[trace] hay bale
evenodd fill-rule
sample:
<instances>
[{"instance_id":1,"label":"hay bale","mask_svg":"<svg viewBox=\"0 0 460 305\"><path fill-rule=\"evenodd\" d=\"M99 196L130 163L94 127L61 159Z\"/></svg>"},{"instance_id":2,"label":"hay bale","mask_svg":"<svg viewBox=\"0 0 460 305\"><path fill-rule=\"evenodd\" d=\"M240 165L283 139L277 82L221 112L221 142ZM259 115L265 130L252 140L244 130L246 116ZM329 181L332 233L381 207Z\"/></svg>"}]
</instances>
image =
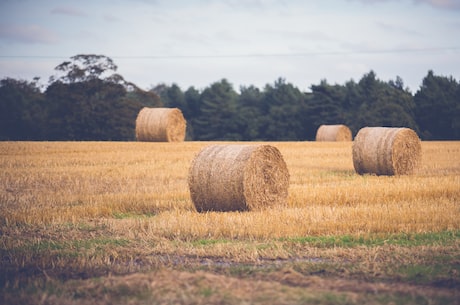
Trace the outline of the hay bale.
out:
<instances>
[{"instance_id":1,"label":"hay bale","mask_svg":"<svg viewBox=\"0 0 460 305\"><path fill-rule=\"evenodd\" d=\"M139 141L162 142L180 142L185 140L186 122L181 111L177 108L150 108L144 107L139 113L136 120L136 139Z\"/></svg>"},{"instance_id":2,"label":"hay bale","mask_svg":"<svg viewBox=\"0 0 460 305\"><path fill-rule=\"evenodd\" d=\"M421 142L417 135L412 129L406 128L370 127L360 129L354 140L352 151L353 155L353 162L356 172L360 174L369 173L380 175L399 175L412 174L421 163Z\"/></svg>"},{"instance_id":3,"label":"hay bale","mask_svg":"<svg viewBox=\"0 0 460 305\"><path fill-rule=\"evenodd\" d=\"M287 201L289 181L289 174L285 161L277 148L269 145L233 145L210 145L201 150L196 156L192 162L188 178L188 183L192 200L198 212L209 211L233 211L258 210L269 207L286 205Z\"/></svg>"},{"instance_id":4,"label":"hay bale","mask_svg":"<svg viewBox=\"0 0 460 305\"><path fill-rule=\"evenodd\" d=\"M352 133L350 129L345 125L321 125L318 129L316 135L316 141L352 141Z\"/></svg>"}]
</instances>

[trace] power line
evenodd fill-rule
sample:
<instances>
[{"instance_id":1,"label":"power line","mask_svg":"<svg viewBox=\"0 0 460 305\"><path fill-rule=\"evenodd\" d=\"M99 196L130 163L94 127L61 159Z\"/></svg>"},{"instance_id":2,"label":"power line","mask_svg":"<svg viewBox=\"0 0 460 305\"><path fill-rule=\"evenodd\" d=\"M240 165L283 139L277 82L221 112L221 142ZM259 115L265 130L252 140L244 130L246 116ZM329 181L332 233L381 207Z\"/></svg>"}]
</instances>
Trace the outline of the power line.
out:
<instances>
[{"instance_id":1,"label":"power line","mask_svg":"<svg viewBox=\"0 0 460 305\"><path fill-rule=\"evenodd\" d=\"M293 53L261 53L239 54L224 54L202 55L169 55L137 56L113 56L113 58L124 59L175 59L200 58L204 59L209 58L253 58L276 57L295 57L318 56L356 55L363 54L363 55L370 54L380 54L403 53L419 53L428 52L451 51L460 51L460 47L446 47L442 48L430 48L408 49L398 49L376 50L346 51L317 51Z\"/></svg>"},{"instance_id":2,"label":"power line","mask_svg":"<svg viewBox=\"0 0 460 305\"><path fill-rule=\"evenodd\" d=\"M334 51L316 51L292 53L257 53L235 54L213 54L181 55L120 55L108 56L114 59L149 59L153 60L170 59L209 59L232 58L256 58L279 57L295 57L318 56L330 56L353 55L363 55L386 54L418 53L444 52L447 51L460 51L460 46L454 46L452 47L413 48L389 49L367 50ZM5 59L11 59L15 58L20 59L66 59L74 56L50 55L0 55L0 58Z\"/></svg>"}]
</instances>

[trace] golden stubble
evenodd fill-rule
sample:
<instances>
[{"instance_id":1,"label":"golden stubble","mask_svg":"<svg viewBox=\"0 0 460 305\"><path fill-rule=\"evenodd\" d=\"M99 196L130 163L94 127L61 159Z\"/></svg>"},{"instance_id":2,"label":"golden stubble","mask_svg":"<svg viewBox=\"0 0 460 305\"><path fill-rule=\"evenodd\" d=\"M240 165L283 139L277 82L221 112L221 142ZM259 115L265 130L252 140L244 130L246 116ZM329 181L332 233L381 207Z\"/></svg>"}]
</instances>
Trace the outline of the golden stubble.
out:
<instances>
[{"instance_id":1,"label":"golden stubble","mask_svg":"<svg viewBox=\"0 0 460 305\"><path fill-rule=\"evenodd\" d=\"M120 236L131 236L187 240L212 238L245 239L257 239L323 235L416 232L427 232L460 229L460 207L460 142L422 142L422 166L413 176L387 176L359 175L354 172L350 142L331 143L303 142L270 142L282 152L290 174L288 206L271 208L263 211L223 213L219 212L197 213L191 201L187 181L190 164L194 157L202 148L215 142L149 143L125 142L0 142L0 225L5 227L27 225L58 225L68 223L78 224L96 219L104 222Z\"/></svg>"}]
</instances>

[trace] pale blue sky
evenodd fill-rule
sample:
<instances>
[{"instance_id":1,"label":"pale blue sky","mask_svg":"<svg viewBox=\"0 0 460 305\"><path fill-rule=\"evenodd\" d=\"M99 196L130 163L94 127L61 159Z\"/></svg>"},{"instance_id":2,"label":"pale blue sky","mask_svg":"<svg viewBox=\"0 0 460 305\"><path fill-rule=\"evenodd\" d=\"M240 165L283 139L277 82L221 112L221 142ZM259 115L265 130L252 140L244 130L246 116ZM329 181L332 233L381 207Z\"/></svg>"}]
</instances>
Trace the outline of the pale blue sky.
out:
<instances>
[{"instance_id":1,"label":"pale blue sky","mask_svg":"<svg viewBox=\"0 0 460 305\"><path fill-rule=\"evenodd\" d=\"M281 77L305 91L313 84L318 84L323 78L332 84L342 84L351 79L358 81L364 73L374 70L379 78L386 81L400 76L414 93L430 69L437 75L454 76L458 81L460 74L460 0L325 0L321 1L279 0L226 0L222 1L200 0L111 0L81 0L77 1L41 0L0 0L0 78L9 77L31 80L35 76L41 77L44 84L54 72L54 67L75 54L101 54L111 57L118 66L118 73L145 90L160 83L176 83L185 90L190 86L201 89L225 77L238 89L240 85L254 85L261 87Z\"/></svg>"}]
</instances>

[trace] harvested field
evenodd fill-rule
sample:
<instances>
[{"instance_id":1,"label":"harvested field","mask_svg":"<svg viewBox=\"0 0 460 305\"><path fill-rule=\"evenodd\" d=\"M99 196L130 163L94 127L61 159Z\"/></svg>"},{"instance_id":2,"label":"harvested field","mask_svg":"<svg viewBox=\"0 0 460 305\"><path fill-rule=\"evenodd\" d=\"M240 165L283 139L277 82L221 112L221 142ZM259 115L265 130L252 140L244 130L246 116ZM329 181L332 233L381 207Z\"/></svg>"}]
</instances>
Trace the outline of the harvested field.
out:
<instances>
[{"instance_id":1,"label":"harvested field","mask_svg":"<svg viewBox=\"0 0 460 305\"><path fill-rule=\"evenodd\" d=\"M419 170L411 176L379 176L354 173L351 142L279 142L250 144L271 144L281 152L291 175L287 205L258 211L197 213L190 197L187 179L191 162L200 150L210 144L235 144L198 142L149 143L143 142L0 142L0 270L0 304L141 304L150 303L265 304L270 301L279 304L305 303L324 304L458 304L460 287L460 159L460 142L422 142L422 160Z\"/></svg>"}]
</instances>

